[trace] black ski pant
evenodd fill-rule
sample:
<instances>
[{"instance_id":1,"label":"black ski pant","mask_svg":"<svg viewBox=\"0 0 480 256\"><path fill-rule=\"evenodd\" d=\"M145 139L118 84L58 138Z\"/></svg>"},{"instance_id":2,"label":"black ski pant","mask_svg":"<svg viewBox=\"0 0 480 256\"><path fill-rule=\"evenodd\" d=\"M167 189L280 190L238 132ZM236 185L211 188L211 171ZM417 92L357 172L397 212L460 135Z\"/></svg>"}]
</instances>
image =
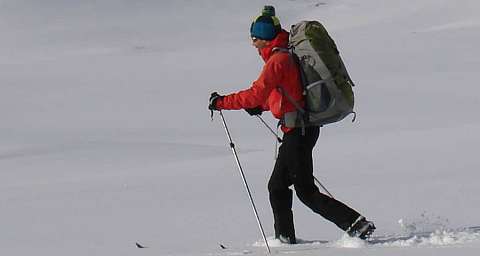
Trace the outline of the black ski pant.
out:
<instances>
[{"instance_id":1,"label":"black ski pant","mask_svg":"<svg viewBox=\"0 0 480 256\"><path fill-rule=\"evenodd\" d=\"M297 195L301 202L318 214L337 225L341 229L346 231L360 215L360 214L341 202L319 192L318 187L314 184L312 151L319 136L320 131L320 127L306 127L304 136L302 133L302 128L297 128L283 135L283 142L280 147L278 157L276 161L274 169L268 184L269 196L274 218L275 238L282 236L288 238L294 243L296 242L292 208L292 190L288 188L293 185Z\"/></svg>"}]
</instances>

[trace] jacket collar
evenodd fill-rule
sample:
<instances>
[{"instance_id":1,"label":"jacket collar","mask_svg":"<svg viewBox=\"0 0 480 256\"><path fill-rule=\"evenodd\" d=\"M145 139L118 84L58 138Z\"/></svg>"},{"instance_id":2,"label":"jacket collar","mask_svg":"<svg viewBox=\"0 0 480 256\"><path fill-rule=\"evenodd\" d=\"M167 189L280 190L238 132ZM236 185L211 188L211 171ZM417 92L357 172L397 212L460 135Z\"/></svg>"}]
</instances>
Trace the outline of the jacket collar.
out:
<instances>
[{"instance_id":1,"label":"jacket collar","mask_svg":"<svg viewBox=\"0 0 480 256\"><path fill-rule=\"evenodd\" d=\"M260 49L259 48L259 53L264 61L267 62L274 53L275 52L275 48L287 48L288 46L288 42L289 34L287 31L283 30L270 42L270 43L267 47Z\"/></svg>"}]
</instances>

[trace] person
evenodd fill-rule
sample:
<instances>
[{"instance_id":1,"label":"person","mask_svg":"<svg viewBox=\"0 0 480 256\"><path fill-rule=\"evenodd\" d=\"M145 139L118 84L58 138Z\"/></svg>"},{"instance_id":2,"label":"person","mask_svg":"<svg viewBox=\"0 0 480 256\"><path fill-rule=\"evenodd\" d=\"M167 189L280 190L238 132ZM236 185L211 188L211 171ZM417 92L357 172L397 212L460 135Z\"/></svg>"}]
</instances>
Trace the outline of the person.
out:
<instances>
[{"instance_id":1,"label":"person","mask_svg":"<svg viewBox=\"0 0 480 256\"><path fill-rule=\"evenodd\" d=\"M367 220L358 212L339 201L320 192L314 181L312 152L320 133L320 127L316 126L298 127L287 127L282 121L286 113L296 111L296 106L290 101L295 100L300 106L304 106L302 95L301 82L299 70L294 60L287 51L282 50L288 47L289 33L282 29L273 7L267 6L253 22L250 29L252 44L258 51L265 63L259 77L249 88L238 92L223 96L215 92L210 95L209 110L237 110L244 109L251 115L260 115L264 111L269 111L280 121L283 138L272 174L268 183L269 198L274 218L274 225L275 237L282 242L294 244L296 240L292 208L293 193L289 187L293 185L297 196L300 201L316 213L335 224L349 235L365 239L372 233L375 228L373 222ZM285 97L286 93L290 97Z\"/></svg>"}]
</instances>

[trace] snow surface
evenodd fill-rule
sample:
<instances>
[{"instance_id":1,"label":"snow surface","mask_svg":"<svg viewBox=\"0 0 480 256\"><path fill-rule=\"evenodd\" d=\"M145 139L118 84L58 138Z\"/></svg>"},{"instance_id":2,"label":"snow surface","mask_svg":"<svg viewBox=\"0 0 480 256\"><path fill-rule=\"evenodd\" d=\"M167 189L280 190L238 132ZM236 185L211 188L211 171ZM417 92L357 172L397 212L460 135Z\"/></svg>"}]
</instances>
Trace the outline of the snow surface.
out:
<instances>
[{"instance_id":1,"label":"snow surface","mask_svg":"<svg viewBox=\"0 0 480 256\"><path fill-rule=\"evenodd\" d=\"M334 226L313 213L295 199L294 208L297 234L305 243L295 246L276 246L273 251L280 254L305 255L477 255L480 248L479 165L478 153L480 120L477 110L480 102L477 74L480 63L478 46L480 42L480 2L473 0L424 0L412 1L388 0L309 0L245 1L223 0L135 0L70 1L54 0L1 0L0 5L0 117L0 255L265 255L260 234L218 116L211 122L206 106L210 92L228 93L248 87L258 74L263 63L250 44L248 30L251 20L265 3L274 4L284 28L302 19L322 20L336 41L355 82L357 122L352 124L347 121L324 128L315 152L316 175L337 198L357 209L375 222L378 228L371 244L346 237ZM273 165L274 139L259 121L240 111L230 111L225 114L267 235L272 236L272 220L266 186ZM270 124L276 124L270 115L264 115ZM150 248L136 249L136 242Z\"/></svg>"}]
</instances>

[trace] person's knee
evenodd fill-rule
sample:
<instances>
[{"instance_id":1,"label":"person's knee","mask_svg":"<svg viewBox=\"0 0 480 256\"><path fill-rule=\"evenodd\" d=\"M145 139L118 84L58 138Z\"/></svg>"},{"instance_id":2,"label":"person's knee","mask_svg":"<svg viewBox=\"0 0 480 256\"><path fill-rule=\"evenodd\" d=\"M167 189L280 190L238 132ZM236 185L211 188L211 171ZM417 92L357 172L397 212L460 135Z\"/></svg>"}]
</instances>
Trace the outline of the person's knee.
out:
<instances>
[{"instance_id":1,"label":"person's knee","mask_svg":"<svg viewBox=\"0 0 480 256\"><path fill-rule=\"evenodd\" d=\"M314 187L315 188L307 187L295 187L296 192L297 196L302 202L308 206L317 205L321 205L325 206L329 205L333 203L331 198L319 192L318 188Z\"/></svg>"},{"instance_id":2,"label":"person's knee","mask_svg":"<svg viewBox=\"0 0 480 256\"><path fill-rule=\"evenodd\" d=\"M292 190L288 188L278 189L272 188L270 189L269 187L269 193L271 197L280 198L284 200L292 200L293 194Z\"/></svg>"},{"instance_id":3,"label":"person's knee","mask_svg":"<svg viewBox=\"0 0 480 256\"><path fill-rule=\"evenodd\" d=\"M269 190L270 200L271 204L274 209L274 210L285 209L290 209L293 201L293 191L287 188L285 189L277 189L279 190L274 189L270 191Z\"/></svg>"},{"instance_id":4,"label":"person's knee","mask_svg":"<svg viewBox=\"0 0 480 256\"><path fill-rule=\"evenodd\" d=\"M296 186L295 187L295 191L297 196L302 202L306 203L310 202L313 195L314 192L315 191L308 187Z\"/></svg>"},{"instance_id":5,"label":"person's knee","mask_svg":"<svg viewBox=\"0 0 480 256\"><path fill-rule=\"evenodd\" d=\"M268 183L268 186L267 187L269 192L272 193L270 192L274 191L275 185L273 181L272 180L271 178Z\"/></svg>"},{"instance_id":6,"label":"person's knee","mask_svg":"<svg viewBox=\"0 0 480 256\"><path fill-rule=\"evenodd\" d=\"M289 190L287 185L281 180L277 178L275 178L271 177L268 183L268 191L271 193L278 193L278 191L282 191Z\"/></svg>"}]
</instances>

